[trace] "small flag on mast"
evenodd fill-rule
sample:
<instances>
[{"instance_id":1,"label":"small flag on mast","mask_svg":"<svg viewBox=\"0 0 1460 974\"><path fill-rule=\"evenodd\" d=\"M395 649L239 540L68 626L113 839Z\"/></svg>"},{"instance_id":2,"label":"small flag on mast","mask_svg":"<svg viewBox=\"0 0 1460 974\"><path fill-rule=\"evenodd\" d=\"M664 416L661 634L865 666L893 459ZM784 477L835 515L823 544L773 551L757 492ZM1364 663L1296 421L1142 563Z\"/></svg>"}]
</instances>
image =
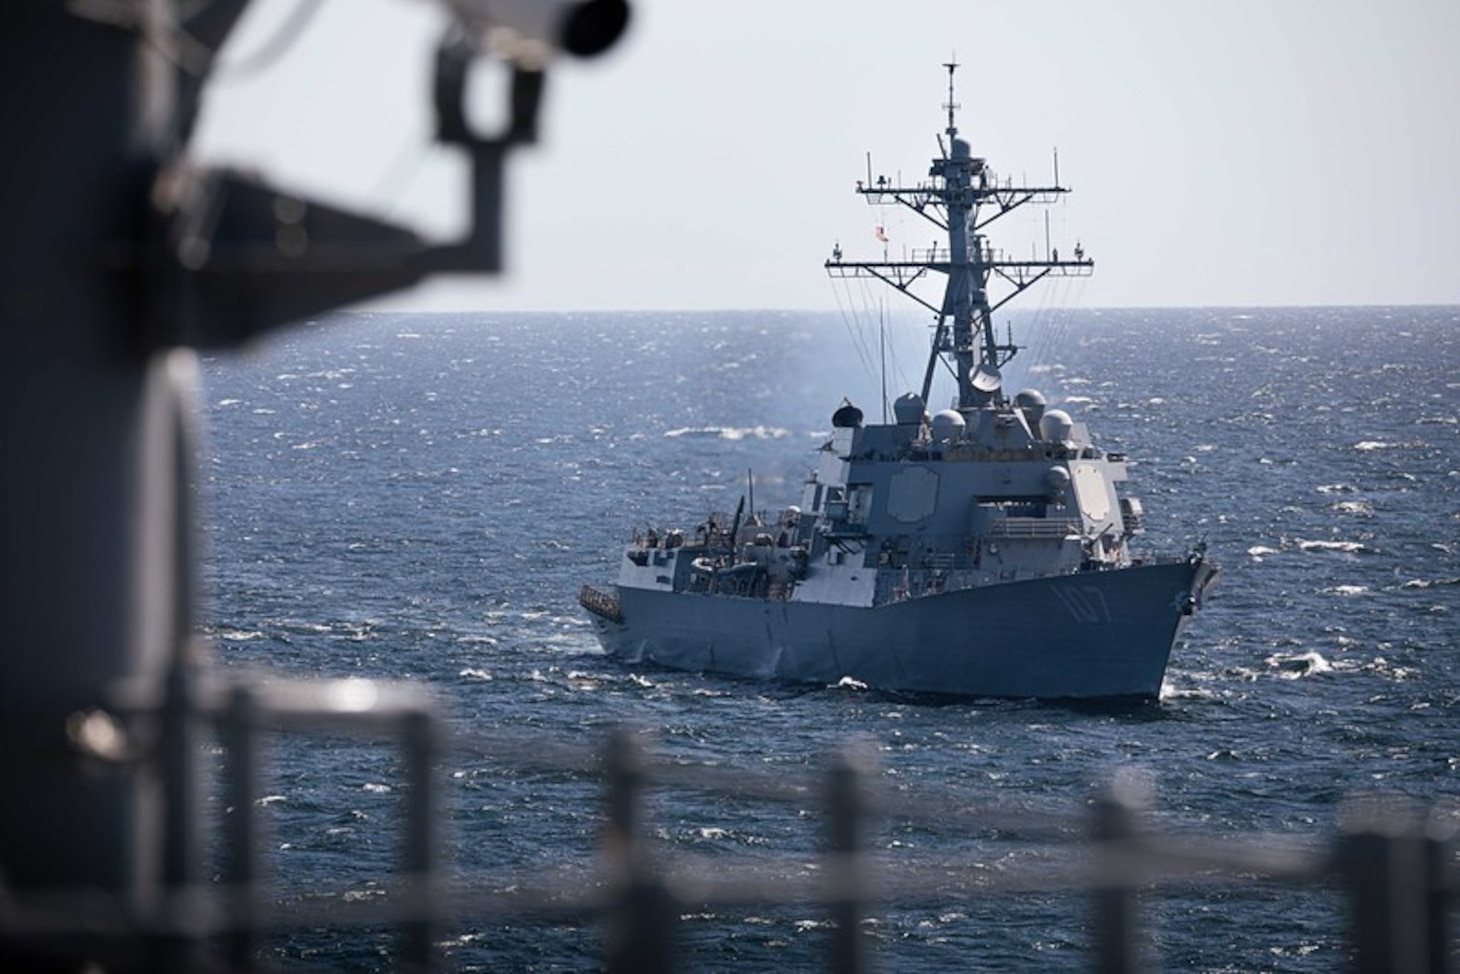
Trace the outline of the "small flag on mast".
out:
<instances>
[{"instance_id":1,"label":"small flag on mast","mask_svg":"<svg viewBox=\"0 0 1460 974\"><path fill-rule=\"evenodd\" d=\"M885 233L884 228L881 224L875 227L875 236L880 242L887 243L888 239Z\"/></svg>"}]
</instances>

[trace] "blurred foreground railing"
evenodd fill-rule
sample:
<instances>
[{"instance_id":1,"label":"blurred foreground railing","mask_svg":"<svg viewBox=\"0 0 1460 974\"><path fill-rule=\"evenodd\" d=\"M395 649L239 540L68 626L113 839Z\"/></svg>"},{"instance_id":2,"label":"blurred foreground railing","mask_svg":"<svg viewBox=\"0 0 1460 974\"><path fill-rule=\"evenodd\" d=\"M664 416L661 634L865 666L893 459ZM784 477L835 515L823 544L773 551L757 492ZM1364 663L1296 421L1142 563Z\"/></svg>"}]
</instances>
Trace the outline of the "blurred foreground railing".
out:
<instances>
[{"instance_id":1,"label":"blurred foreground railing","mask_svg":"<svg viewBox=\"0 0 1460 974\"><path fill-rule=\"evenodd\" d=\"M871 747L852 743L831 758L821 783L788 779L784 774L648 758L640 736L624 728L611 732L600 753L507 731L458 737L451 747L513 768L595 776L602 782L604 831L596 871L587 878L550 870L493 878L491 890L471 881L447 884L437 871L441 808L435 769L447 744L433 698L415 685L362 680L245 684L199 689L194 718L211 723L230 754L224 796L231 807L221 839L229 862L223 881L200 888L172 888L159 902L137 903L90 891L11 895L0 886L0 945L28 947L33 957L68 958L72 934L84 934L88 945L132 943L137 956L159 956L146 945L159 939L189 946L178 953L191 969L259 969L262 938L272 931L303 928L350 929L393 926L399 931L394 957L402 969L425 970L443 965L436 946L448 924L593 919L605 926L605 967L621 973L676 970L679 917L695 907L799 904L820 907L831 921L824 954L827 970L863 972L874 964L861 926L883 906L957 901L1009 892L1074 892L1088 897L1094 970L1125 973L1149 968L1140 902L1165 889L1261 881L1342 889L1348 899L1353 969L1362 972L1444 972L1453 953L1450 922L1456 894L1453 824L1416 806L1375 800L1351 803L1333 837L1299 847L1288 837L1211 838L1162 832L1151 827L1143 778L1118 774L1087 809L1071 814L975 806L938 789L889 791ZM259 736L284 731L385 735L400 748L407 783L395 885L373 902L268 903L259 851ZM656 789L696 790L745 801L821 807L823 850L815 868L656 854L644 798ZM875 827L894 822L978 835L995 832L1016 843L1058 843L1075 850L995 872L976 861L917 863L874 849L867 839Z\"/></svg>"}]
</instances>

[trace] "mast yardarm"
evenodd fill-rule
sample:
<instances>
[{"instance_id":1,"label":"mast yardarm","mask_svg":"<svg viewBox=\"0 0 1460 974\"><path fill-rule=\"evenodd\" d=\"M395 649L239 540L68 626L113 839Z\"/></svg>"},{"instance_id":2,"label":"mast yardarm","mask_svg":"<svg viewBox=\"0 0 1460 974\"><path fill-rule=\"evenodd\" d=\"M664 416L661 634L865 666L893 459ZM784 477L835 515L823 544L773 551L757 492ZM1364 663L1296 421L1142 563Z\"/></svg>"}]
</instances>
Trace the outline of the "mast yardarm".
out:
<instances>
[{"instance_id":1,"label":"mast yardarm","mask_svg":"<svg viewBox=\"0 0 1460 974\"><path fill-rule=\"evenodd\" d=\"M1077 243L1072 259L1061 259L1057 248L1048 247L1043 259L1013 260L991 245L982 231L993 221L1030 202L1047 206L1069 190L1054 180L1051 186L1016 186L1009 180L1001 184L981 157L973 157L969 143L957 135L955 88L956 61L942 65L948 70L947 143L940 156L932 160L927 181L902 187L882 176L857 183L855 190L875 206L901 205L939 228L945 239L926 249L906 249L898 261L885 254L881 261L844 260L839 248L825 265L832 277L874 277L907 295L935 315L935 332L921 392L924 403L929 402L933 376L940 361L951 370L957 383L957 409L969 410L1004 401L999 371L1019 349L1011 342L999 342L995 334L992 315L1011 299L1048 275L1085 276L1093 271L1094 263ZM914 290L932 272L946 276L942 299L936 302ZM1000 288L1000 295L991 299L990 285Z\"/></svg>"}]
</instances>

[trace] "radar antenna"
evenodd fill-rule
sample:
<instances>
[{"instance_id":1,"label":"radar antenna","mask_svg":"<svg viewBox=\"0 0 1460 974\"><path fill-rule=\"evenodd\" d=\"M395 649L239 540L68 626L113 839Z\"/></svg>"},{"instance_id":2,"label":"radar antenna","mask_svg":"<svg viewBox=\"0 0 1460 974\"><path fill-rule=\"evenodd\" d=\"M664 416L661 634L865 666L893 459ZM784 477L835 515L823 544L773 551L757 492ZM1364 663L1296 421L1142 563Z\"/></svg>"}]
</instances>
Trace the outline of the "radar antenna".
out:
<instances>
[{"instance_id":1,"label":"radar antenna","mask_svg":"<svg viewBox=\"0 0 1460 974\"><path fill-rule=\"evenodd\" d=\"M950 140L958 135L955 119L956 110L961 107L955 100L954 93L954 76L956 69L961 65L954 59L942 65L948 70L948 100L943 107L948 111L948 125L945 131Z\"/></svg>"}]
</instances>

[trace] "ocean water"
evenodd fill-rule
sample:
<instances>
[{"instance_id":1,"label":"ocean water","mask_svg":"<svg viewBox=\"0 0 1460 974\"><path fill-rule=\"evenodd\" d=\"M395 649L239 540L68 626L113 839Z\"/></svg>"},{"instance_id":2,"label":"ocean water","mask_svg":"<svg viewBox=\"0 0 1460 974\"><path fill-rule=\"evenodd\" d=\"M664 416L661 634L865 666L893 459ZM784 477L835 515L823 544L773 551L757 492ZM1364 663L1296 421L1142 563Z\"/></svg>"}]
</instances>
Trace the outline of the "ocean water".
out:
<instances>
[{"instance_id":1,"label":"ocean water","mask_svg":"<svg viewBox=\"0 0 1460 974\"><path fill-rule=\"evenodd\" d=\"M602 827L599 779L546 753L592 755L618 723L646 730L657 758L794 784L812 781L847 740L867 741L888 794L922 794L949 815L886 818L869 839L893 867L922 878L960 871L987 881L891 898L867 927L881 970L1088 968L1089 917L1081 894L1005 888L999 878L1066 863L1072 849L1014 829L975 826L981 813L1071 823L1118 770L1148 777L1154 826L1216 842L1260 834L1320 848L1351 796L1378 793L1430 801L1452 820L1460 783L1460 308L1326 308L1072 312L1015 319L1027 348L1012 383L1035 385L1134 462L1129 490L1146 505L1145 551L1179 550L1203 537L1226 575L1175 651L1160 702L1109 708L992 700L929 705L851 686L793 687L624 667L602 656L575 598L581 584L611 582L621 546L636 528L696 524L708 509L732 510L753 470L757 506L792 504L843 395L877 415L880 337L861 320L791 313L340 315L297 327L248 352L205 362L207 449L201 473L206 623L220 668L301 677L371 676L416 681L439 693L460 742L441 764L445 863L454 882L509 908L522 876L588 889ZM401 766L388 745L292 735L275 740L263 790L269 899L288 915L343 916L354 904L388 902L401 812ZM1332 890L1234 882L1155 889L1142 900L1156 956L1173 970L1328 971L1345 963L1344 899ZM655 854L725 868L804 874L821 840L815 805L669 787L655 792L648 811ZM825 913L813 905L688 908L681 928L688 969L812 969L825 953ZM603 931L587 920L485 912L453 918L440 937L450 966L468 970L581 970L599 966ZM320 921L282 929L264 948L285 969L386 969L395 949L390 931ZM890 395L921 374L916 323L892 339Z\"/></svg>"}]
</instances>

